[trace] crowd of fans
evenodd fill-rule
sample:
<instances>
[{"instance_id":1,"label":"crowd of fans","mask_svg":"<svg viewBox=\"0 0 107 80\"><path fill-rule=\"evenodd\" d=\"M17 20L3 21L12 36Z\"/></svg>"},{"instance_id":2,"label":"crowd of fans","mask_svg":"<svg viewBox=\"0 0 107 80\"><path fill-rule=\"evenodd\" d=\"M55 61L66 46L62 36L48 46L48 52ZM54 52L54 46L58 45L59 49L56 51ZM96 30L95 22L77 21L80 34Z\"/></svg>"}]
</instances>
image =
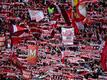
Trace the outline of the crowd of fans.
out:
<instances>
[{"instance_id":1,"label":"crowd of fans","mask_svg":"<svg viewBox=\"0 0 107 80\"><path fill-rule=\"evenodd\" d=\"M107 36L106 12L106 6L104 2L99 1L95 4L91 2L87 4L87 11L88 15L87 16L91 18L89 19L93 22L90 24L85 23L84 25L84 29L79 30L79 34L75 35L74 43L75 44L70 46L66 46L60 41L62 41L61 34L61 28L62 26L66 26L66 24L63 18L56 8L56 4L58 5L62 5L66 6L66 9L69 9L71 3L67 2L65 1L67 0L61 0L58 2L51 0L47 0L45 3L45 0L32 0L29 2L27 2L23 0L19 2L14 0L11 0L11 2L8 2L9 0L7 2L0 2L0 36L5 36L6 40L5 41L6 44L5 47L1 48L0 57L0 62L1 60L0 67L0 80L10 80L12 77L12 80L23 80L25 76L23 76L23 69L24 70L27 70L32 73L30 75L31 80L60 80L67 80L71 79L80 80L90 80L97 79L101 80L106 79L107 74L102 70L100 63L100 54L102 50L105 40ZM14 24L15 24L23 26L23 27L27 25L31 27L32 30L34 26L35 27L36 27L35 31L31 33L31 36L24 37L22 41L16 45L13 45L11 40L14 35L15 37L20 33L14 34L10 32L10 27ZM39 46L38 57L38 58L37 62L33 65L28 64L26 60L25 60L27 52L28 53L26 48L29 44L31 45L35 45ZM41 10L44 12L45 17L42 21L38 22L34 21L31 21L28 9ZM65 50L66 54L63 62L62 59L62 52ZM29 33L28 29L24 32L25 34ZM49 11L49 9L52 9L53 7L53 11ZM47 33L44 33L46 29ZM17 57L19 60L15 59ZM7 45L10 44L10 47ZM100 17L97 16L100 15Z\"/></svg>"}]
</instances>

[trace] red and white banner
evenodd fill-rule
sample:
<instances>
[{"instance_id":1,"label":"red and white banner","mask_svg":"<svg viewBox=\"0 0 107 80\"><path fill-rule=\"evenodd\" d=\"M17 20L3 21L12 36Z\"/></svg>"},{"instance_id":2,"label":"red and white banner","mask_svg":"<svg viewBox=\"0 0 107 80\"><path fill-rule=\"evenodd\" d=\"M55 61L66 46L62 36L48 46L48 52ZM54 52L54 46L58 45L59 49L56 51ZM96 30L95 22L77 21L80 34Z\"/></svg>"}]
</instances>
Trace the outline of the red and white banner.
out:
<instances>
[{"instance_id":1,"label":"red and white banner","mask_svg":"<svg viewBox=\"0 0 107 80\"><path fill-rule=\"evenodd\" d=\"M72 45L73 44L74 36L74 28L62 28L62 34L61 32L62 36L62 43L65 45Z\"/></svg>"},{"instance_id":2,"label":"red and white banner","mask_svg":"<svg viewBox=\"0 0 107 80\"><path fill-rule=\"evenodd\" d=\"M29 10L28 9L31 20L36 20L36 22L37 22L41 21L44 17L43 11L35 10Z\"/></svg>"}]
</instances>

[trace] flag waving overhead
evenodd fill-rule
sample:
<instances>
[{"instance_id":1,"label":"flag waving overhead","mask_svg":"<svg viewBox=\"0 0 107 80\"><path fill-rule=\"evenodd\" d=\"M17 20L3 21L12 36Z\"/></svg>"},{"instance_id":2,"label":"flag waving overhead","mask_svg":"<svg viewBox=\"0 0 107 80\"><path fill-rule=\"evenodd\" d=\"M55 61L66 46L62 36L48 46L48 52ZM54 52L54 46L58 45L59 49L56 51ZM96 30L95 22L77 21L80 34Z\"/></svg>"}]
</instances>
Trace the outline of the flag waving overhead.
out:
<instances>
[{"instance_id":1,"label":"flag waving overhead","mask_svg":"<svg viewBox=\"0 0 107 80\"><path fill-rule=\"evenodd\" d=\"M28 29L17 25L13 25L12 28L12 33L16 33L15 32L27 30Z\"/></svg>"},{"instance_id":2,"label":"flag waving overhead","mask_svg":"<svg viewBox=\"0 0 107 80\"><path fill-rule=\"evenodd\" d=\"M85 7L86 4L82 2L84 1L81 1L77 3L79 4L76 5L76 11L78 15L80 20L84 20L86 16L87 12L86 11L86 5Z\"/></svg>"},{"instance_id":3,"label":"flag waving overhead","mask_svg":"<svg viewBox=\"0 0 107 80\"><path fill-rule=\"evenodd\" d=\"M72 25L75 29L75 33L78 33L79 31L79 29L84 29L83 20L85 19L86 15L86 7L84 3L82 2L84 1L74 0L73 1L73 7L77 9L74 9L73 17L72 21Z\"/></svg>"},{"instance_id":4,"label":"flag waving overhead","mask_svg":"<svg viewBox=\"0 0 107 80\"><path fill-rule=\"evenodd\" d=\"M28 45L28 55L27 59L28 63L33 64L35 64L37 60L38 47L34 45Z\"/></svg>"},{"instance_id":5,"label":"flag waving overhead","mask_svg":"<svg viewBox=\"0 0 107 80\"><path fill-rule=\"evenodd\" d=\"M35 10L29 10L28 9L31 20L36 20L36 22L37 22L41 21L44 17L43 11Z\"/></svg>"}]
</instances>

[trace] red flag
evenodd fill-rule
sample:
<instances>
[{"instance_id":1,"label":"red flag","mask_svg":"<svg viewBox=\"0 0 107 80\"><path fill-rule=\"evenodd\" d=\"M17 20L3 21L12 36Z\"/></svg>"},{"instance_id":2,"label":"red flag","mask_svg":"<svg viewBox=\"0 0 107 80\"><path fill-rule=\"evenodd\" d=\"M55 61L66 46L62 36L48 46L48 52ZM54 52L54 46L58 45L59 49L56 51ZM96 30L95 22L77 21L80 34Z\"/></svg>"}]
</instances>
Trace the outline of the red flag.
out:
<instances>
[{"instance_id":1,"label":"red flag","mask_svg":"<svg viewBox=\"0 0 107 80\"><path fill-rule=\"evenodd\" d=\"M31 64L35 64L37 60L38 48L38 46L32 45L28 45L28 53L27 62Z\"/></svg>"},{"instance_id":2,"label":"red flag","mask_svg":"<svg viewBox=\"0 0 107 80\"><path fill-rule=\"evenodd\" d=\"M101 57L101 65L103 70L106 71L107 71L107 63L106 65L107 61L107 41L106 39L105 45L102 52Z\"/></svg>"}]
</instances>

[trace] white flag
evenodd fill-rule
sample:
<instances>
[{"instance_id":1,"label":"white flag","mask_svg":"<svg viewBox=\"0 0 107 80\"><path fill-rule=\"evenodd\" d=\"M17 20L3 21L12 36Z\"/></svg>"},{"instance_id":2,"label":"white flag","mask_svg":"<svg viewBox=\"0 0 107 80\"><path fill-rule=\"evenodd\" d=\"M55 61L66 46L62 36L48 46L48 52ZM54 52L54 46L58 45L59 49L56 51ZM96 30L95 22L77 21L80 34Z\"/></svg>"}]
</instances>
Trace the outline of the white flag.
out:
<instances>
[{"instance_id":1,"label":"white flag","mask_svg":"<svg viewBox=\"0 0 107 80\"><path fill-rule=\"evenodd\" d=\"M61 32L62 36L62 43L64 43L64 45L72 45L73 44L74 36L74 28L62 28L62 34Z\"/></svg>"},{"instance_id":2,"label":"white flag","mask_svg":"<svg viewBox=\"0 0 107 80\"><path fill-rule=\"evenodd\" d=\"M28 9L31 20L36 20L36 22L37 22L41 21L44 17L43 11L35 10L29 10Z\"/></svg>"}]
</instances>

